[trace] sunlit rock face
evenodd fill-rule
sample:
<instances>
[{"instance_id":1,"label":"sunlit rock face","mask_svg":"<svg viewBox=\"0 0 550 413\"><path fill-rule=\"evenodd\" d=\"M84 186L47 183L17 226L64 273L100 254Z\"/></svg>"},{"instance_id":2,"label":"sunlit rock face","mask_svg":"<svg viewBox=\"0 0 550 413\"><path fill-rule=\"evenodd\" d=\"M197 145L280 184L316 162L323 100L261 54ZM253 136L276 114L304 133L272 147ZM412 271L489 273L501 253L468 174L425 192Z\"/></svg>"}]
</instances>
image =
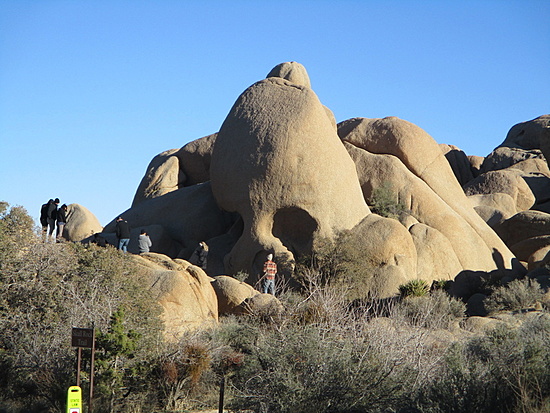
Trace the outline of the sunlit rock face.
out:
<instances>
[{"instance_id":1,"label":"sunlit rock face","mask_svg":"<svg viewBox=\"0 0 550 413\"><path fill-rule=\"evenodd\" d=\"M270 250L281 261L292 260L294 254L309 253L317 237L332 237L337 231L354 227L370 212L363 198L354 164L337 135L332 120L315 94L309 87L276 77L270 77L249 87L237 100L219 131L213 150L210 171L213 195L222 209L239 213L244 223L242 235L226 258L225 263L229 274L238 270L257 271Z\"/></svg>"}]
</instances>

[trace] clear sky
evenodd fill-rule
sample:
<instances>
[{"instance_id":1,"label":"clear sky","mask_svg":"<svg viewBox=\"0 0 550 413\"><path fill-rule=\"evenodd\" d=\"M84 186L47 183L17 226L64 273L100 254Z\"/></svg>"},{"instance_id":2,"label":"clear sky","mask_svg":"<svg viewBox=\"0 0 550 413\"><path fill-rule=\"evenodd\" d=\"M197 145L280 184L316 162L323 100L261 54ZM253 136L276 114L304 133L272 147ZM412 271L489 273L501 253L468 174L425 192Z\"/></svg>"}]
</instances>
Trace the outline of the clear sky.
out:
<instances>
[{"instance_id":1,"label":"clear sky","mask_svg":"<svg viewBox=\"0 0 550 413\"><path fill-rule=\"evenodd\" d=\"M103 225L129 207L150 160L157 154L218 131L236 98L251 84L265 77L272 67L284 61L298 61L307 68L313 88L322 102L333 111L338 122L357 116L371 118L397 116L424 128L437 142L456 145L470 155L486 156L502 142L512 125L550 113L550 0L455 1L283 0L180 1L158 0L0 0L0 200L25 207L37 219L41 203L58 196L62 203L79 203L95 214Z\"/></svg>"}]
</instances>

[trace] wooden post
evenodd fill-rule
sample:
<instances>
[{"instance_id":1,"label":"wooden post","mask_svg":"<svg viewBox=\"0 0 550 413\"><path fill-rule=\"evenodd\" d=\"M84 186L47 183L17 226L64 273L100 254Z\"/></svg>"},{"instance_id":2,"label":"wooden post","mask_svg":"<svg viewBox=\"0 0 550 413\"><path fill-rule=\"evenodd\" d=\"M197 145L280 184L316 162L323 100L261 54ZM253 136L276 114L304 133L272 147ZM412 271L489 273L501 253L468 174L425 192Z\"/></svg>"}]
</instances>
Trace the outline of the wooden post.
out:
<instances>
[{"instance_id":1,"label":"wooden post","mask_svg":"<svg viewBox=\"0 0 550 413\"><path fill-rule=\"evenodd\" d=\"M81 361L81 347L78 347L77 354L77 379L76 384L79 388L80 386L80 379Z\"/></svg>"},{"instance_id":2,"label":"wooden post","mask_svg":"<svg viewBox=\"0 0 550 413\"><path fill-rule=\"evenodd\" d=\"M222 373L222 377L220 383L220 387L219 406L219 413L223 413L224 396L225 386L225 374Z\"/></svg>"},{"instance_id":3,"label":"wooden post","mask_svg":"<svg viewBox=\"0 0 550 413\"><path fill-rule=\"evenodd\" d=\"M95 350L95 323L96 322L92 323L92 338L91 361L90 383L89 400L89 405L88 412L91 413L93 412L93 407L92 409L93 403L93 396L94 376L94 372Z\"/></svg>"}]
</instances>

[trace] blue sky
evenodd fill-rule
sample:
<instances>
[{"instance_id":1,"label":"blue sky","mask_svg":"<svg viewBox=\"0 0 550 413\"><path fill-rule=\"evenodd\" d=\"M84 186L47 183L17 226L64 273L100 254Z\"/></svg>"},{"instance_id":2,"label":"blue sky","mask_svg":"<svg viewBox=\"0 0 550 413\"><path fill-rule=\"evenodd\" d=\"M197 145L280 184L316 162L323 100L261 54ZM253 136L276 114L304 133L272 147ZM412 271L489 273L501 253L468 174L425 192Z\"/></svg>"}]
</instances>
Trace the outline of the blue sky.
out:
<instances>
[{"instance_id":1,"label":"blue sky","mask_svg":"<svg viewBox=\"0 0 550 413\"><path fill-rule=\"evenodd\" d=\"M265 77L272 67L284 61L298 61L307 68L313 88L322 102L333 111L338 122L354 117L376 118L394 115L423 127L438 143L454 144L470 154L485 156L502 142L512 125L550 112L550 2L546 0L454 1L323 1L238 1L0 0L0 200L25 207L37 219L40 205L52 197L59 197L62 203L79 203L94 213L103 225L129 207L150 160L157 154L217 131L239 94L251 84Z\"/></svg>"}]
</instances>

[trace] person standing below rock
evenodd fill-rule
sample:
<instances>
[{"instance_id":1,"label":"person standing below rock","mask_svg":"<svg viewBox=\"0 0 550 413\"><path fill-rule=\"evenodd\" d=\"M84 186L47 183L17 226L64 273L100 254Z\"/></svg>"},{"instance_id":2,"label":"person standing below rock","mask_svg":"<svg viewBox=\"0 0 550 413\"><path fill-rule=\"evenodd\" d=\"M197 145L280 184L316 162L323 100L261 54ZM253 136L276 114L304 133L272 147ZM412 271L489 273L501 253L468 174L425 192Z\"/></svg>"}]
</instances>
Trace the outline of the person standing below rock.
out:
<instances>
[{"instance_id":1,"label":"person standing below rock","mask_svg":"<svg viewBox=\"0 0 550 413\"><path fill-rule=\"evenodd\" d=\"M57 197L54 201L49 204L47 212L47 221L49 226L49 230L48 235L52 237L54 232L56 228L57 212L57 206L60 201Z\"/></svg>"},{"instance_id":2,"label":"person standing below rock","mask_svg":"<svg viewBox=\"0 0 550 413\"><path fill-rule=\"evenodd\" d=\"M202 241L193 253L189 261L190 263L199 267L206 272L207 264L207 259L209 248L206 242Z\"/></svg>"},{"instance_id":3,"label":"person standing below rock","mask_svg":"<svg viewBox=\"0 0 550 413\"><path fill-rule=\"evenodd\" d=\"M263 269L263 294L269 293L275 296L275 277L277 273L277 265L273 260L273 256L271 253L267 255L267 259L264 264Z\"/></svg>"},{"instance_id":4,"label":"person standing below rock","mask_svg":"<svg viewBox=\"0 0 550 413\"><path fill-rule=\"evenodd\" d=\"M152 242L146 231L142 229L138 239L139 252L141 253L145 253L150 252L150 247L152 246Z\"/></svg>"},{"instance_id":5,"label":"person standing below rock","mask_svg":"<svg viewBox=\"0 0 550 413\"><path fill-rule=\"evenodd\" d=\"M130 227L127 221L125 221L122 217L118 217L116 224L116 234L119 241L118 245L118 249L126 253L128 245L130 241Z\"/></svg>"},{"instance_id":6,"label":"person standing below rock","mask_svg":"<svg viewBox=\"0 0 550 413\"><path fill-rule=\"evenodd\" d=\"M57 232L56 237L58 240L63 238L63 230L65 225L67 221L66 215L67 211L67 206L68 205L64 204L57 210Z\"/></svg>"}]
</instances>

